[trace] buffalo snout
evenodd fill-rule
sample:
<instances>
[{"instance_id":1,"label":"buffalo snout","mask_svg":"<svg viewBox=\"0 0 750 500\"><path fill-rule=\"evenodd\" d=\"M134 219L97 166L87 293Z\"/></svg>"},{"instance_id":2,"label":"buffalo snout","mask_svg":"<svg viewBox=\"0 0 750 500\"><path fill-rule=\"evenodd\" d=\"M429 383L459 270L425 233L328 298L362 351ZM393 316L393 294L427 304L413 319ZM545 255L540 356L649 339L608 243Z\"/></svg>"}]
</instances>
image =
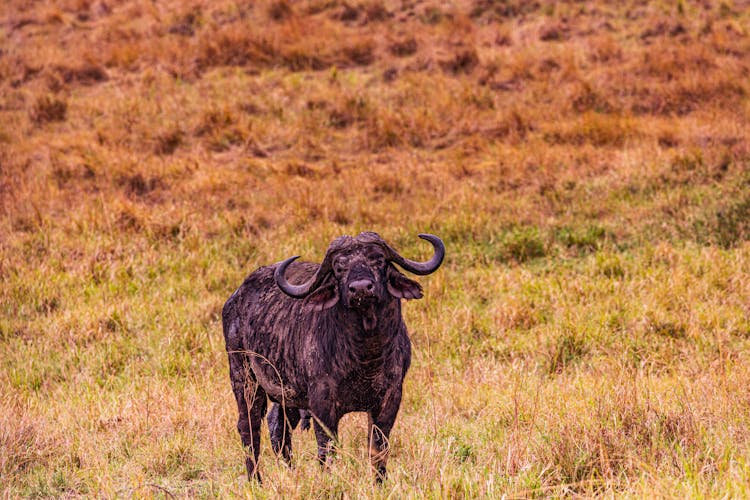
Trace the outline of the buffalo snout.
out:
<instances>
[{"instance_id":1,"label":"buffalo snout","mask_svg":"<svg viewBox=\"0 0 750 500\"><path fill-rule=\"evenodd\" d=\"M366 307L370 304L377 302L377 295L375 289L375 285L372 279L366 278L361 278L348 283L347 289L347 297L350 307L359 308Z\"/></svg>"},{"instance_id":2,"label":"buffalo snout","mask_svg":"<svg viewBox=\"0 0 750 500\"><path fill-rule=\"evenodd\" d=\"M360 279L350 283L348 289L350 296L355 297L361 297L372 296L374 293L374 284L372 280L368 279Z\"/></svg>"}]
</instances>

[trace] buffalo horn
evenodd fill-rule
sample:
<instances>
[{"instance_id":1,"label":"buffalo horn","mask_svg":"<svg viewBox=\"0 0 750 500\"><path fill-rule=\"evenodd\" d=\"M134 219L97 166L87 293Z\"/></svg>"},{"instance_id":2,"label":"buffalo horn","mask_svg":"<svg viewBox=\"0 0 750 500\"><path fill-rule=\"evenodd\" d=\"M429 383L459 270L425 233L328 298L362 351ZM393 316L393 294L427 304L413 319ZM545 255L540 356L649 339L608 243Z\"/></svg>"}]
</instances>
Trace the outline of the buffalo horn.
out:
<instances>
[{"instance_id":1,"label":"buffalo horn","mask_svg":"<svg viewBox=\"0 0 750 500\"><path fill-rule=\"evenodd\" d=\"M274 274L274 278L280 289L288 295L295 298L304 298L317 288L324 279L327 272L327 259L318 269L315 275L308 282L298 285L293 285L288 282L285 277L285 272L288 266L300 256L293 256L279 263L276 268Z\"/></svg>"},{"instance_id":2,"label":"buffalo horn","mask_svg":"<svg viewBox=\"0 0 750 500\"><path fill-rule=\"evenodd\" d=\"M405 270L414 274L421 275L427 275L436 271L443 261L445 254L445 248L444 244L440 238L431 234L419 234L418 236L422 239L429 241L434 246L434 255L429 261L423 262L418 262L407 259L398 254L395 250L388 248L391 252L390 260L398 265Z\"/></svg>"}]
</instances>

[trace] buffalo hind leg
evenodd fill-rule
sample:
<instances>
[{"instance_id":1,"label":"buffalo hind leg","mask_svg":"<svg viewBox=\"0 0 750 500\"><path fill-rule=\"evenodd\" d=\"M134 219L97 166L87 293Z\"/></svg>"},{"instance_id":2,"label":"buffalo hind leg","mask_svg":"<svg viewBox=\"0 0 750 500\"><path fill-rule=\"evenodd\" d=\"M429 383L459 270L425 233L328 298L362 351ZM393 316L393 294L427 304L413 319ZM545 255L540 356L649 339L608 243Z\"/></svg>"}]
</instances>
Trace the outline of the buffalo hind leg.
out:
<instances>
[{"instance_id":1,"label":"buffalo hind leg","mask_svg":"<svg viewBox=\"0 0 750 500\"><path fill-rule=\"evenodd\" d=\"M260 425L266 410L266 395L264 390L258 385L250 368L248 360L241 352L229 352L230 376L233 392L237 403L239 415L237 426L246 455L245 461L248 479L250 481L254 477L260 482L260 476L257 468L260 440Z\"/></svg>"},{"instance_id":2,"label":"buffalo hind leg","mask_svg":"<svg viewBox=\"0 0 750 500\"><path fill-rule=\"evenodd\" d=\"M309 430L311 423L310 425L311 416L310 412L306 410L300 410L300 428L304 431Z\"/></svg>"},{"instance_id":3,"label":"buffalo hind leg","mask_svg":"<svg viewBox=\"0 0 750 500\"><path fill-rule=\"evenodd\" d=\"M278 455L280 454L287 465L291 465L292 451L292 442L291 438L292 430L296 428L300 420L300 411L295 408L284 408L280 403L273 403L272 407L268 414L267 418L271 443L274 452Z\"/></svg>"},{"instance_id":4,"label":"buffalo hind leg","mask_svg":"<svg viewBox=\"0 0 750 500\"><path fill-rule=\"evenodd\" d=\"M248 384L245 396L249 409L249 418L252 440L250 449L246 459L246 467L249 481L254 477L261 483L261 478L257 468L260 449L260 432L261 424L266 413L267 405L267 396L264 390L255 382L252 384Z\"/></svg>"}]
</instances>

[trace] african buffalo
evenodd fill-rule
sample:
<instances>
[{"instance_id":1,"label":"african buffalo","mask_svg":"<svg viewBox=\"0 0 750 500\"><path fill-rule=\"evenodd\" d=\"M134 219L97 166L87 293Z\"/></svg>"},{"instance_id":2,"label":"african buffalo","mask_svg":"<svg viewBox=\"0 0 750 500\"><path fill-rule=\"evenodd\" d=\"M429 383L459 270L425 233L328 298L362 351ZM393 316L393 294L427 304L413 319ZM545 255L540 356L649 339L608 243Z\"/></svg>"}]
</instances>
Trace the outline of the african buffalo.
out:
<instances>
[{"instance_id":1,"label":"african buffalo","mask_svg":"<svg viewBox=\"0 0 750 500\"><path fill-rule=\"evenodd\" d=\"M272 446L288 463L291 457L291 431L306 414L312 415L320 463L326 464L342 416L348 412L363 411L369 414L369 455L379 481L385 478L389 436L401 402L403 381L410 364L411 354L410 342L402 316L400 299L417 299L423 297L421 286L398 271L393 263L416 275L427 275L439 269L445 254L444 244L438 237L428 234L418 235L433 244L434 254L428 262L416 262L403 258L376 233L364 232L355 237L341 236L331 243L321 264L295 261L298 255L251 273L223 306L222 318L232 386L239 410L238 429L243 445L247 450L246 463L248 478L260 478L257 468L261 421L266 412L268 398L274 403L269 419Z\"/></svg>"}]
</instances>

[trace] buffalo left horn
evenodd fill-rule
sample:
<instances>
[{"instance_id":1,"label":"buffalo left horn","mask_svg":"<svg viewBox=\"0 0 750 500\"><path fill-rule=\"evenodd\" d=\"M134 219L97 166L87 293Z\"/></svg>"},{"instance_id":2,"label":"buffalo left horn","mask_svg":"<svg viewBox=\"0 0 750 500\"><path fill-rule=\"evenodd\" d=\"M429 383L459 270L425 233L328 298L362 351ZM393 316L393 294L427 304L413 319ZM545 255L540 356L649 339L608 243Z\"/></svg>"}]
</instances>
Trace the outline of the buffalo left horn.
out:
<instances>
[{"instance_id":1,"label":"buffalo left horn","mask_svg":"<svg viewBox=\"0 0 750 500\"><path fill-rule=\"evenodd\" d=\"M445 248L444 244L440 238L431 234L418 234L419 238L429 241L434 246L434 254L431 259L425 262L418 262L404 258L394 250L388 247L391 254L389 260L397 264L406 271L419 275L427 275L436 271L440 266L443 261L445 254Z\"/></svg>"}]
</instances>

